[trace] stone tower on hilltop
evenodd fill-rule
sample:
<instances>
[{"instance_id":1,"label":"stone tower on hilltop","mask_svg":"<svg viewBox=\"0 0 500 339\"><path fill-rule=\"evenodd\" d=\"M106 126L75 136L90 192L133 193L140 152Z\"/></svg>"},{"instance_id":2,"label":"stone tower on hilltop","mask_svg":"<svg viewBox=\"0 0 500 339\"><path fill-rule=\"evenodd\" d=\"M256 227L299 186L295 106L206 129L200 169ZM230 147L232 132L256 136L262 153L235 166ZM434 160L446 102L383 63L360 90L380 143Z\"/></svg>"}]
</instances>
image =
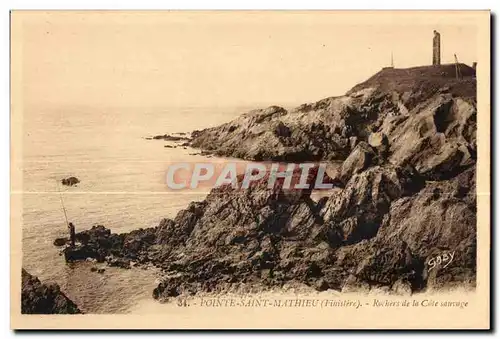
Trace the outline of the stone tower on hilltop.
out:
<instances>
[{"instance_id":1,"label":"stone tower on hilltop","mask_svg":"<svg viewBox=\"0 0 500 339\"><path fill-rule=\"evenodd\" d=\"M432 64L435 65L440 65L440 33L435 30L434 29L433 48L433 57Z\"/></svg>"}]
</instances>

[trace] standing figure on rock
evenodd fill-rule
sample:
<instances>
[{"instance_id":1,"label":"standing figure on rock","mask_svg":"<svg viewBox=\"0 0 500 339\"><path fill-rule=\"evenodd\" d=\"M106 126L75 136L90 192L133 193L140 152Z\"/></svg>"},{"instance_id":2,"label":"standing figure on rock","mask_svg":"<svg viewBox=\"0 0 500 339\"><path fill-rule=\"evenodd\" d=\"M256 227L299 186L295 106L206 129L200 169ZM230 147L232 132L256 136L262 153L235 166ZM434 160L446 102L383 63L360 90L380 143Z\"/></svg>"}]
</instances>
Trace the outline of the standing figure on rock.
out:
<instances>
[{"instance_id":1,"label":"standing figure on rock","mask_svg":"<svg viewBox=\"0 0 500 339\"><path fill-rule=\"evenodd\" d=\"M70 222L68 226L70 234L70 245L71 247L75 247L75 241L76 237L75 226Z\"/></svg>"}]
</instances>

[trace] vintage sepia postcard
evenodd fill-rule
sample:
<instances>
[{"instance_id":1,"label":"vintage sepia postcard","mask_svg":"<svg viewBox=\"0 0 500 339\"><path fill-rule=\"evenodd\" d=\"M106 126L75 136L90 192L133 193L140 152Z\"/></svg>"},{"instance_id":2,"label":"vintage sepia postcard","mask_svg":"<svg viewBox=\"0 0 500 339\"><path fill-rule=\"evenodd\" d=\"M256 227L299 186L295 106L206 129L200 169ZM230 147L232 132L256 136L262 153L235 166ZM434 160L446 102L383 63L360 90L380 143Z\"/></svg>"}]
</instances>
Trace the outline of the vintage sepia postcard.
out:
<instances>
[{"instance_id":1,"label":"vintage sepia postcard","mask_svg":"<svg viewBox=\"0 0 500 339\"><path fill-rule=\"evenodd\" d=\"M15 11L11 13L11 328L24 329L490 329L490 11Z\"/></svg>"}]
</instances>

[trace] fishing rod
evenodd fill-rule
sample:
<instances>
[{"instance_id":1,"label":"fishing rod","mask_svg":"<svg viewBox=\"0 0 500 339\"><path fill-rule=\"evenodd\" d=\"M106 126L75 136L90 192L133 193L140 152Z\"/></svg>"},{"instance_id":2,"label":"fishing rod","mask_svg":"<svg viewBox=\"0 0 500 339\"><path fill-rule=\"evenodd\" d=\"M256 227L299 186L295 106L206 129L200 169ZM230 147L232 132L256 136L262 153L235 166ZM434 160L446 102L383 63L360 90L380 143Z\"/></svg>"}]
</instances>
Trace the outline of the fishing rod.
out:
<instances>
[{"instance_id":1,"label":"fishing rod","mask_svg":"<svg viewBox=\"0 0 500 339\"><path fill-rule=\"evenodd\" d=\"M69 227L69 221L68 223L67 213L64 204L61 191L60 190L59 183L57 179L56 182L57 189L59 193L61 203L65 218L67 227Z\"/></svg>"}]
</instances>

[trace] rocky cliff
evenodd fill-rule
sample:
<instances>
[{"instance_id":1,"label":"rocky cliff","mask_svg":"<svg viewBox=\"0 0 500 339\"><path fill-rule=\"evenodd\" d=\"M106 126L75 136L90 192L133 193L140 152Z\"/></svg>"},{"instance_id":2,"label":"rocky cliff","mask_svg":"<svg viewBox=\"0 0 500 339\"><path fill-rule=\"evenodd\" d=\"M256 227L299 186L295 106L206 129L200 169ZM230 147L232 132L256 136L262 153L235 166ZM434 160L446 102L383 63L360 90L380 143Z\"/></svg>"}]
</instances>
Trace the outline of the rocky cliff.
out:
<instances>
[{"instance_id":1,"label":"rocky cliff","mask_svg":"<svg viewBox=\"0 0 500 339\"><path fill-rule=\"evenodd\" d=\"M29 274L26 270L22 269L21 311L24 314L75 314L82 313L74 303L62 292L57 284L42 284L38 278Z\"/></svg>"},{"instance_id":2,"label":"rocky cliff","mask_svg":"<svg viewBox=\"0 0 500 339\"><path fill-rule=\"evenodd\" d=\"M409 69L384 69L365 82L356 86L344 96L327 98L311 104L304 104L290 111L276 106L249 112L234 120L220 126L193 132L191 145L216 154L252 160L269 160L300 161L345 159L362 140L376 147L387 147L388 161L398 165L408 162L430 177L441 175L459 163L462 168L471 164L475 155L475 111L476 86L472 68L461 64L463 79L455 80L454 65L444 65L440 67L420 67Z\"/></svg>"},{"instance_id":3,"label":"rocky cliff","mask_svg":"<svg viewBox=\"0 0 500 339\"><path fill-rule=\"evenodd\" d=\"M335 180L338 187L317 202L311 198L311 191L284 190L279 182L269 190L265 177L244 191L227 186L213 189L204 201L192 203L172 220L166 218L156 227L116 236L101 226L88 231L85 256L96 253L95 257L128 266L130 261L155 264L164 271L164 279L152 293L155 298L161 299L205 291L239 290L252 287L269 288L292 284L308 285L318 290L333 289L345 291L378 289L396 293L411 293L428 289L465 285L474 286L476 271L476 90L473 70L461 64L463 79L454 79L454 66L446 65L439 67L422 67L410 69L385 69L364 83L357 85L344 96L329 98L288 111L276 106L250 112L231 122L193 133L192 145L217 154L254 160L315 161L343 160ZM314 170L308 180L316 179Z\"/></svg>"}]
</instances>

